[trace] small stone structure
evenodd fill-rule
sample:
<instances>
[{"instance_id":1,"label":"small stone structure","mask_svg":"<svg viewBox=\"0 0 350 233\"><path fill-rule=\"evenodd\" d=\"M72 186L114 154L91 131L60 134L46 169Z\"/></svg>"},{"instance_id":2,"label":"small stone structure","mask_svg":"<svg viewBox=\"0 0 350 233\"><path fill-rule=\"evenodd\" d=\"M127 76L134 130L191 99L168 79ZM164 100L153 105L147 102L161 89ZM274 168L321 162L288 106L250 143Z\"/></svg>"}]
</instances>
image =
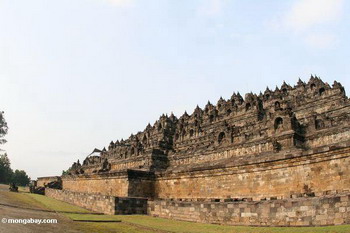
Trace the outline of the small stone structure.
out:
<instances>
[{"instance_id":1,"label":"small stone structure","mask_svg":"<svg viewBox=\"0 0 350 233\"><path fill-rule=\"evenodd\" d=\"M18 188L15 183L11 183L9 187L9 191L14 192L18 192Z\"/></svg>"},{"instance_id":2,"label":"small stone structure","mask_svg":"<svg viewBox=\"0 0 350 233\"><path fill-rule=\"evenodd\" d=\"M191 115L185 112L181 117L162 115L153 125L148 124L145 130L129 137L125 140L112 141L107 149L97 150L83 161L74 163L62 179L63 193L68 196L72 193L84 193L88 195L101 195L128 198L148 198L149 215L194 221L222 223L236 225L296 225L299 220L301 225L327 225L349 223L350 163L350 102L342 85L336 81L332 86L313 75L307 83L300 81L293 87L285 83L273 91L267 88L264 93L257 94L247 93L244 98L238 93L234 93L228 101L220 98L216 105L209 103L202 109L197 106ZM71 198L85 200L80 194Z\"/></svg>"},{"instance_id":3,"label":"small stone structure","mask_svg":"<svg viewBox=\"0 0 350 233\"><path fill-rule=\"evenodd\" d=\"M55 186L55 188L60 189L62 185L62 181L60 176L49 176L47 177L38 177L37 181L35 186L38 187L44 187L51 186Z\"/></svg>"}]
</instances>

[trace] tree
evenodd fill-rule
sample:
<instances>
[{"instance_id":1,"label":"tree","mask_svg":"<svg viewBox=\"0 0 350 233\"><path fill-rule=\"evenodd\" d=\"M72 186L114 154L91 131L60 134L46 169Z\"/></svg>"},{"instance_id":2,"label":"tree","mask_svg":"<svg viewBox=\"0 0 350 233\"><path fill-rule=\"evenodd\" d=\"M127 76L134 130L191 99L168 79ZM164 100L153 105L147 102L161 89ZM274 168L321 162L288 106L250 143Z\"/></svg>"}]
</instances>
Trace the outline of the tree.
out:
<instances>
[{"instance_id":1,"label":"tree","mask_svg":"<svg viewBox=\"0 0 350 233\"><path fill-rule=\"evenodd\" d=\"M5 154L0 154L0 183L3 183L7 184L11 182L13 182L19 185L25 186L25 185L29 184L30 180L30 179L24 170L16 170L14 173L11 168L11 164L6 152ZM8 131L8 128L7 123L4 117L4 112L0 111L0 145L5 143L7 142L4 138ZM0 152L3 151L0 148Z\"/></svg>"},{"instance_id":2,"label":"tree","mask_svg":"<svg viewBox=\"0 0 350 233\"><path fill-rule=\"evenodd\" d=\"M10 166L10 161L6 153L4 154L0 154L0 183L6 183L10 182L11 178L13 172ZM0 145L6 143L6 141L4 138L8 131L8 128L7 123L4 117L4 112L2 111L0 111ZM0 152L4 151L1 148L0 147Z\"/></svg>"},{"instance_id":3,"label":"tree","mask_svg":"<svg viewBox=\"0 0 350 233\"><path fill-rule=\"evenodd\" d=\"M2 144L6 143L6 141L3 137L7 134L8 130L7 122L6 121L4 117L4 112L0 111L0 144Z\"/></svg>"},{"instance_id":4,"label":"tree","mask_svg":"<svg viewBox=\"0 0 350 233\"><path fill-rule=\"evenodd\" d=\"M0 183L6 183L6 184L10 182L13 174L13 171L10 166L10 161L6 153L2 155L0 155Z\"/></svg>"},{"instance_id":5,"label":"tree","mask_svg":"<svg viewBox=\"0 0 350 233\"><path fill-rule=\"evenodd\" d=\"M25 186L29 184L30 180L30 179L24 170L17 170L17 168L13 174L12 178L12 182L16 184L17 185L21 186Z\"/></svg>"}]
</instances>

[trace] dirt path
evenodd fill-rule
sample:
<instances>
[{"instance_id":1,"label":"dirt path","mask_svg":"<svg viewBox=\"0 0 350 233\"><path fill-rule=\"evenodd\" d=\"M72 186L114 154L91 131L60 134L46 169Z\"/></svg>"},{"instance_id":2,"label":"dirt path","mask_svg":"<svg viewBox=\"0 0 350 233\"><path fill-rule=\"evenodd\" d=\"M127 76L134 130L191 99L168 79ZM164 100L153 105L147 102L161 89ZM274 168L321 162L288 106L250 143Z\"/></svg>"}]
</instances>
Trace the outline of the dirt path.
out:
<instances>
[{"instance_id":1,"label":"dirt path","mask_svg":"<svg viewBox=\"0 0 350 233\"><path fill-rule=\"evenodd\" d=\"M78 224L63 216L56 213L40 211L46 209L38 205L25 203L15 198L13 198L9 195L8 186L6 185L0 185L0 233L20 233L22 232L27 233L50 232L54 233L59 232L72 233L76 233L81 232ZM18 223L14 224L8 223L4 223L1 221L9 221L9 219L57 219L58 223L42 224L29 223L27 224Z\"/></svg>"}]
</instances>

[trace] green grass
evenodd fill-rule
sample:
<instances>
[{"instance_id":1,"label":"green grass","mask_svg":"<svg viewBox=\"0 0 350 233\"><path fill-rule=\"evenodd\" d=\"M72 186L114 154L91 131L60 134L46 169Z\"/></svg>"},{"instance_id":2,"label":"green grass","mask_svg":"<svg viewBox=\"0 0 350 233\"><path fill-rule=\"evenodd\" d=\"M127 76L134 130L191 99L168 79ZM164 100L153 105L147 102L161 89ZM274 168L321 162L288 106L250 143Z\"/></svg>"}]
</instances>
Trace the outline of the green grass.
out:
<instances>
[{"instance_id":1,"label":"green grass","mask_svg":"<svg viewBox=\"0 0 350 233\"><path fill-rule=\"evenodd\" d=\"M78 213L62 213L67 217L73 220L121 220L123 223L81 223L83 228L87 227L88 232L155 232L156 230L160 230L174 232L212 233L218 232L219 233L302 233L313 233L317 232L324 233L350 233L350 225L331 226L323 227L256 227L234 226L229 226L210 224L206 224L172 220L142 215L102 215L86 214L91 212L82 208L41 195L23 193L17 195L21 200L30 201L31 203L36 202L52 210L66 212L80 212ZM19 197L18 195L22 195L26 197Z\"/></svg>"},{"instance_id":2,"label":"green grass","mask_svg":"<svg viewBox=\"0 0 350 233\"><path fill-rule=\"evenodd\" d=\"M24 194L27 196L42 204L46 207L52 210L54 210L60 212L70 212L87 213L91 213L91 211L89 211L83 208L73 205L60 201L57 200L46 196L35 194L29 193Z\"/></svg>"},{"instance_id":3,"label":"green grass","mask_svg":"<svg viewBox=\"0 0 350 233\"><path fill-rule=\"evenodd\" d=\"M313 233L317 232L324 233L350 233L350 226L348 225L335 226L319 227L257 227L235 226L230 226L210 224L197 223L159 218L152 217L143 215L104 215L100 216L96 215L89 215L69 214L70 218L78 220L121 220L128 223L135 224L156 229L161 229L173 232L213 233L215 232L226 233L295 233Z\"/></svg>"},{"instance_id":4,"label":"green grass","mask_svg":"<svg viewBox=\"0 0 350 233\"><path fill-rule=\"evenodd\" d=\"M23 193L9 192L6 191L1 193L2 196L10 200L11 200L11 204L16 205L22 206L28 208L41 208L47 209L42 203L37 201L28 195Z\"/></svg>"},{"instance_id":5,"label":"green grass","mask_svg":"<svg viewBox=\"0 0 350 233\"><path fill-rule=\"evenodd\" d=\"M18 186L18 191L20 192L24 192L29 193L29 187L23 186Z\"/></svg>"},{"instance_id":6,"label":"green grass","mask_svg":"<svg viewBox=\"0 0 350 233\"><path fill-rule=\"evenodd\" d=\"M81 232L92 233L116 233L114 232L123 233L151 233L158 232L153 230L142 228L124 223L79 223L80 227L79 229Z\"/></svg>"}]
</instances>

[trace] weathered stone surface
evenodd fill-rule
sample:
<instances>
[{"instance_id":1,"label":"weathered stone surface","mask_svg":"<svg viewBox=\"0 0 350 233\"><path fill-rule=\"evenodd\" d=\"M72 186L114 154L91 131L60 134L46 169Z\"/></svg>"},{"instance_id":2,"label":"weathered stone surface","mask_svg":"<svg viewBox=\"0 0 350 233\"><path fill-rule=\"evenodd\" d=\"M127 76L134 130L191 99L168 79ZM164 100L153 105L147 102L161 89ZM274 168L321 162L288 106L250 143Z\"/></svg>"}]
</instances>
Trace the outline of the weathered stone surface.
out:
<instances>
[{"instance_id":1,"label":"weathered stone surface","mask_svg":"<svg viewBox=\"0 0 350 233\"><path fill-rule=\"evenodd\" d=\"M350 224L350 212L346 212L342 207L326 206L321 203L325 200L349 207L350 203L342 198L349 198L350 194L346 195L336 196L312 197L304 198L267 201L254 201L243 203L226 203L218 202L210 205L206 205L207 202L188 202L184 203L178 200L154 200L148 202L148 214L153 216L199 222L206 222L231 225L274 226L312 226L327 225ZM234 211L222 211L231 209ZM330 212L335 214L330 216Z\"/></svg>"},{"instance_id":2,"label":"weathered stone surface","mask_svg":"<svg viewBox=\"0 0 350 233\"><path fill-rule=\"evenodd\" d=\"M49 177L38 177L37 179L36 186L39 187L46 187L49 183L56 182L61 183L62 181L61 182L61 177L59 176L51 176Z\"/></svg>"},{"instance_id":3,"label":"weathered stone surface","mask_svg":"<svg viewBox=\"0 0 350 233\"><path fill-rule=\"evenodd\" d=\"M116 214L147 214L147 199L143 198L123 198L111 196L85 193L74 192L66 190L61 190L46 188L45 193L46 196L50 197L76 205L96 212L113 215Z\"/></svg>"},{"instance_id":4,"label":"weathered stone surface","mask_svg":"<svg viewBox=\"0 0 350 233\"><path fill-rule=\"evenodd\" d=\"M123 197L153 197L154 193L154 175L155 174L143 171L128 170L124 171L112 173L97 174L74 176L68 176L64 177L63 181L64 189L73 191L78 192L82 192L98 194L109 195Z\"/></svg>"}]
</instances>

